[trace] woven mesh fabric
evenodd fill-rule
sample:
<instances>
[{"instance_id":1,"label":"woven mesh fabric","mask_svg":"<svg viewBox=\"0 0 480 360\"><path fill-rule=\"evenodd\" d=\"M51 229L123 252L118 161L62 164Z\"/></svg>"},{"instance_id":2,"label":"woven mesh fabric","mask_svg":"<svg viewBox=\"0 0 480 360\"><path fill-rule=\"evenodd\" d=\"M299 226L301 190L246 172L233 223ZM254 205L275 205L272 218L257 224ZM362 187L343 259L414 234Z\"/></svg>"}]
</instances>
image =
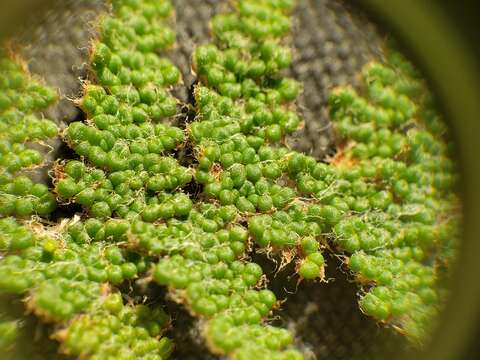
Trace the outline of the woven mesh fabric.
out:
<instances>
[{"instance_id":1,"label":"woven mesh fabric","mask_svg":"<svg viewBox=\"0 0 480 360\"><path fill-rule=\"evenodd\" d=\"M356 75L363 65L371 59L382 58L381 36L375 27L363 17L338 0L300 0L294 18L294 30L291 41L295 49L295 59L290 74L303 83L304 90L299 100L299 107L305 121L305 127L288 139L289 146L322 159L334 151L334 135L330 126L326 104L327 93L331 87L342 84L357 84ZM341 269L341 263L334 257L328 258L327 278L337 279L324 284L305 282L297 285L297 277L287 277L293 273L293 266L288 266L282 271L276 274L274 262L254 254L255 260L261 264L269 278L269 285L279 298L289 298L276 313L273 322L291 328L296 332L299 346L314 358L334 360L349 359L384 359L398 353L405 345L403 340L390 329L382 328L361 313L357 303L357 287ZM105 6L103 0L58 0L56 6L34 21L28 29L21 29L19 37L26 46L22 50L31 71L44 77L48 83L58 88L63 98L58 105L51 109L46 115L61 123L81 118L81 114L67 98L77 98L81 90L81 79L85 79L89 40L94 32L94 20ZM176 11L177 46L168 54L183 73L184 85L175 90L176 96L184 102L190 102L192 86L196 80L190 69L191 54L195 45L209 41L209 18L224 8L226 1L212 0L173 0ZM173 358L180 359L213 359L200 340L201 325L179 306L167 301L168 310L177 314L169 335L173 337L177 347ZM52 158L62 153L61 145L56 143L57 151L50 154ZM163 295L162 289L149 289L150 294Z\"/></svg>"},{"instance_id":2,"label":"woven mesh fabric","mask_svg":"<svg viewBox=\"0 0 480 360\"><path fill-rule=\"evenodd\" d=\"M381 57L381 44L379 35L373 25L360 15L354 16L342 2L329 0L299 0L294 19L293 45L295 50L295 61L291 69L291 75L303 83L304 91L299 102L305 122L305 127L292 137L289 142L292 147L321 159L332 151L333 137L326 107L326 100L330 89L335 86L346 84L357 85L357 76L363 65L372 59Z\"/></svg>"},{"instance_id":3,"label":"woven mesh fabric","mask_svg":"<svg viewBox=\"0 0 480 360\"><path fill-rule=\"evenodd\" d=\"M90 39L95 34L95 20L99 12L105 8L104 0L55 0L54 5L31 21L30 26L19 31L18 39L22 45L22 55L27 61L29 70L43 77L49 85L57 89L61 97L59 103L48 111L45 115L59 122L70 122L79 116L79 111L70 99L78 98L81 93L81 83L79 79L85 79Z\"/></svg>"}]
</instances>

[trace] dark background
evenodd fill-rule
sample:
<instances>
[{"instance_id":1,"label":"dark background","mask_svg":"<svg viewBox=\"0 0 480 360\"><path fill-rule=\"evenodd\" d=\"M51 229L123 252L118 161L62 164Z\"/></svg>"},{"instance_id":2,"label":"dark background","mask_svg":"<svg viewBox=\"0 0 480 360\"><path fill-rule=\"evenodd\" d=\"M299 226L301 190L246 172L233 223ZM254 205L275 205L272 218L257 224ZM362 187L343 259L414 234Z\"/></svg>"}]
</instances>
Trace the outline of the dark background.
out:
<instances>
[{"instance_id":1,"label":"dark background","mask_svg":"<svg viewBox=\"0 0 480 360\"><path fill-rule=\"evenodd\" d=\"M477 58L480 62L480 2L473 0L456 1L446 0L437 0L436 2L442 7L449 16L451 22L454 23L457 28L462 34L464 38L468 43L470 48L475 52Z\"/></svg>"}]
</instances>

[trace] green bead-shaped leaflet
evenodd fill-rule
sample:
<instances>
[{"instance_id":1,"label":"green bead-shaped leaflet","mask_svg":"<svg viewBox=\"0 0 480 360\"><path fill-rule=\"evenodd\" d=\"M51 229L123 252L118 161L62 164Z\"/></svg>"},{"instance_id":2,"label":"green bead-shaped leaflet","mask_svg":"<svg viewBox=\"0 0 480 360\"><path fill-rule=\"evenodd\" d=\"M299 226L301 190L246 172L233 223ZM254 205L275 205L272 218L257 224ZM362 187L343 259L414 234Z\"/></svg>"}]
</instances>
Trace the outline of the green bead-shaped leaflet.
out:
<instances>
[{"instance_id":1,"label":"green bead-shaped leaflet","mask_svg":"<svg viewBox=\"0 0 480 360\"><path fill-rule=\"evenodd\" d=\"M43 184L35 184L28 176L19 174L21 171L34 174L37 170L46 165L44 157L45 151L39 146L35 150L28 144L44 145L45 149L49 147L45 142L58 135L58 128L51 120L39 118L38 112L45 110L57 100L57 95L54 90L43 84L40 79L35 78L30 75L18 57L0 50L0 77L2 77L0 103L0 174L2 174L0 184L0 216L15 216L26 218L32 215L46 216L56 208L55 198Z\"/></svg>"}]
</instances>

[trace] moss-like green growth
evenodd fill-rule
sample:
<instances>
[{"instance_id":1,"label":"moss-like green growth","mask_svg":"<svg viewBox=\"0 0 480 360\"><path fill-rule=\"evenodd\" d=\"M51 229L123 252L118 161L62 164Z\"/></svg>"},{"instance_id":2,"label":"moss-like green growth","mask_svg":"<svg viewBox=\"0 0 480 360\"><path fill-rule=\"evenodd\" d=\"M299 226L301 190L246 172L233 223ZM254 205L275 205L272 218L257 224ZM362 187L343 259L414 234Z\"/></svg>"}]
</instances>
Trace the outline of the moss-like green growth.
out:
<instances>
[{"instance_id":1,"label":"moss-like green growth","mask_svg":"<svg viewBox=\"0 0 480 360\"><path fill-rule=\"evenodd\" d=\"M38 117L37 113L43 110L56 101L57 95L54 90L46 86L38 79L34 78L29 75L20 59L0 49L0 216L10 216L27 217L33 214L46 215L52 212L57 205L54 197L45 185L35 183L28 177L28 172L44 165L44 160L41 153L29 145L35 143L43 144L43 141L56 136L59 130L52 121ZM8 244L0 244L0 249L8 248Z\"/></svg>"},{"instance_id":2,"label":"moss-like green growth","mask_svg":"<svg viewBox=\"0 0 480 360\"><path fill-rule=\"evenodd\" d=\"M347 86L333 90L329 100L331 117L338 136L337 155L323 162L288 148L283 139L303 125L295 104L302 85L281 72L292 64L292 51L288 44L294 0L236 0L227 12L212 18L212 43L196 47L191 66L200 80L194 91L196 119L183 130L168 123L177 113L177 102L168 91L181 81L178 69L158 53L172 46L176 38L168 23L173 8L168 0L112 0L111 13L99 19L98 38L92 42L91 75L79 102L87 121L71 123L62 135L78 158L57 161L54 166L54 196L45 185L36 184L18 171L43 162L39 153L25 148L24 142L55 136L57 131L50 121L36 119L31 112L52 102L53 94L33 80L11 59L1 64L7 80L2 78L0 100L1 151L0 228L0 290L25 295L28 309L61 329L55 334L66 354L98 360L117 358L163 359L172 352L172 343L162 334L170 319L159 306L136 305L125 291L125 282L140 279L143 284L153 281L168 288L169 296L200 320L201 334L210 351L234 359L302 359L305 355L294 347L294 333L268 324L271 316L281 303L267 286L263 269L249 258L254 247L286 264L293 261L299 281L324 281L326 266L323 251L339 253L360 287L360 310L382 323L388 323L414 341L423 341L442 301L438 287L439 270L452 260L459 228L459 203L455 193L456 176L443 124L432 103L431 95L410 64L394 51L389 53L387 64L370 63L361 74L362 86L358 92ZM79 214L54 224L43 224L31 214L46 215L52 211L57 200L63 206L74 203L82 207ZM194 165L185 167L176 154L193 149ZM1 329L13 335L13 324L6 323ZM189 194L191 188L199 189L199 193Z\"/></svg>"},{"instance_id":3,"label":"moss-like green growth","mask_svg":"<svg viewBox=\"0 0 480 360\"><path fill-rule=\"evenodd\" d=\"M360 299L360 308L368 315L393 324L412 339L419 341L424 338L441 301L436 286L438 267L449 260L459 235L460 207L455 191L456 175L455 169L446 140L446 128L431 101L431 95L408 63L398 53L391 51L388 58L389 64L385 65L374 63L367 65L362 74L364 88L360 94L349 88L338 88L330 96L331 113L339 136L339 152L332 162L342 177L342 194L350 209L347 216L336 224L333 230L336 243L352 255L348 261L350 268L358 275L360 282L377 285Z\"/></svg>"},{"instance_id":4,"label":"moss-like green growth","mask_svg":"<svg viewBox=\"0 0 480 360\"><path fill-rule=\"evenodd\" d=\"M124 304L120 294L112 294L97 302L91 311L74 319L67 329L56 332L55 337L63 343L62 350L69 355L76 355L83 358L87 357L93 360L120 358L133 360L138 359L161 360L167 358L173 350L172 345L169 339L164 337L159 339L154 338L161 334L162 328L169 320L168 316L159 309L153 311L147 307L142 305L133 306Z\"/></svg>"},{"instance_id":5,"label":"moss-like green growth","mask_svg":"<svg viewBox=\"0 0 480 360\"><path fill-rule=\"evenodd\" d=\"M3 237L11 240L12 248L16 249L16 255L8 255L0 264L0 288L10 293L21 294L27 293L27 306L37 315L48 321L60 321L68 319L80 312L84 311L105 292L109 292L109 283L115 285L121 283L124 279L135 277L139 271L145 270L141 259L106 241L96 241L90 238L87 231L96 225L90 219L85 225L75 219L67 223L62 223L59 228L46 228L39 224L20 225L14 218L5 218L0 220L0 227Z\"/></svg>"},{"instance_id":6,"label":"moss-like green growth","mask_svg":"<svg viewBox=\"0 0 480 360\"><path fill-rule=\"evenodd\" d=\"M145 307L138 307L142 320L129 304L119 313L111 309L112 298L121 309L124 300L115 290L115 286L146 272L149 267L142 256L117 245L127 241L126 233L130 225L126 220L108 218L115 216L131 220L137 217L150 221L169 216L171 206L175 209L171 215L184 216L192 202L184 195L167 193L189 182L191 178L189 170L180 166L174 158L165 154L183 142L183 132L179 129L155 122L176 114L176 100L168 94L168 88L179 81L179 71L167 60L159 57L156 52L172 45L174 40L173 31L164 24L172 10L169 2L133 1L112 1L112 15L100 19L100 36L92 46L92 84L86 84L84 97L78 102L87 115L87 123L73 122L65 132L65 139L82 159L54 164L54 190L60 203L78 202L87 212L81 220L77 217L47 227L34 220L20 222L11 217L0 219L1 237L0 250L10 252L0 261L1 289L6 292L26 295L27 308L46 321L55 322L63 329L57 338L64 342L62 349L68 354L95 359L146 357L160 359L168 356L171 351L170 340L160 337L164 326L168 324L161 308L151 310ZM56 204L55 196L43 185L35 185L25 176L16 176L16 172L35 155L33 164L41 163L42 157L34 150L24 156L23 142L56 135L57 131L47 120L37 120L32 115L19 124L20 129L11 125L25 111L41 107L44 96L50 102L53 96L37 83L27 79L18 66L6 62L1 68L7 72L5 87L14 89L2 103L2 127L9 130L1 134L6 146L2 146L2 215L28 216L34 212L40 216L48 213L30 200L31 194L48 195L52 203ZM34 107L28 107L19 102L20 95L13 92L25 88L33 93ZM23 196L14 202L6 196ZM118 331L116 336L107 331ZM22 209L30 204L29 211ZM29 99L28 91L23 98Z\"/></svg>"}]
</instances>

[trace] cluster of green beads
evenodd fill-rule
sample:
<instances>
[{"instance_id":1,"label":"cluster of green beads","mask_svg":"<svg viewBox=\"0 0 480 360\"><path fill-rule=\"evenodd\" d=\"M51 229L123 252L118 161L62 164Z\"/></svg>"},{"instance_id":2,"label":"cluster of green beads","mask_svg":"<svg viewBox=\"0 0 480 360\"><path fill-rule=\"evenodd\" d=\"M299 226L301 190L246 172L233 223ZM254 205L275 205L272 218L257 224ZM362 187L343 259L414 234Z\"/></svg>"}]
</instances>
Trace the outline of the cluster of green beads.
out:
<instances>
[{"instance_id":1,"label":"cluster of green beads","mask_svg":"<svg viewBox=\"0 0 480 360\"><path fill-rule=\"evenodd\" d=\"M117 359L131 359L160 360L168 358L173 349L171 342L167 337L155 338L161 334L162 328L169 323L169 318L160 308L153 310L143 305L124 305L122 297L119 293L113 293L97 301L93 310L86 314L81 315L75 318L69 323L67 328L58 332L56 336L62 343L62 349L64 353L94 360Z\"/></svg>"},{"instance_id":2,"label":"cluster of green beads","mask_svg":"<svg viewBox=\"0 0 480 360\"><path fill-rule=\"evenodd\" d=\"M205 333L211 349L219 353L231 352L240 353L260 347L266 355L281 358L291 358L279 351L292 343L293 338L284 334L285 330L261 326L261 320L278 304L274 293L266 289L260 290L253 289L262 283L263 271L259 265L243 260L248 243L248 230L238 223L238 211L233 205L221 206L198 202L190 212L188 219L182 220L172 219L163 224L150 224L139 220L132 223L129 236L130 243L136 248L144 249L150 255L163 255L155 266L152 275L157 283L169 287L173 297L184 303L193 314L210 320L205 325ZM259 342L255 334L263 330L266 338L276 335L283 340L273 344ZM249 336L237 336L246 333L242 329L246 330Z\"/></svg>"},{"instance_id":3,"label":"cluster of green beads","mask_svg":"<svg viewBox=\"0 0 480 360\"><path fill-rule=\"evenodd\" d=\"M282 182L289 156L288 148L277 146L285 135L300 127L300 119L295 110L294 102L300 87L294 80L280 76L279 71L291 64L291 50L281 45L282 39L290 29L292 2L278 1L238 1L233 4L234 9L231 13L214 17L212 21L213 35L218 43L196 47L192 66L199 76L200 84L194 89L197 117L187 128L199 164L195 168L195 180L203 186L202 201L195 204L186 221L170 220L167 226L155 228L156 237L140 235L132 237L140 246L150 250L160 247L157 251L170 254L160 259L153 273L154 280L163 285L168 285L179 299L185 303L191 312L205 319L204 334L211 351L237 359L248 358L253 352L263 359L294 359L303 358L301 353L290 348L294 337L289 331L265 325L264 320L277 305L277 299L271 291L263 288L263 272L261 267L245 258L251 237L246 221L260 212L269 214L285 207L295 199L295 190ZM310 278L320 277L323 267L323 259L316 240L306 265L313 264L319 272L313 275L305 271ZM314 232L319 236L321 229L315 220L302 235ZM304 216L297 216L297 220L303 224ZM285 240L291 233L281 234ZM279 222L283 215L278 214Z\"/></svg>"},{"instance_id":4,"label":"cluster of green beads","mask_svg":"<svg viewBox=\"0 0 480 360\"><path fill-rule=\"evenodd\" d=\"M198 164L195 175L197 182L203 185L203 195L211 202L225 206L235 205L243 219L247 219L250 237L259 245L277 250L292 247L303 260L297 260L300 277L311 279L323 276L324 257L318 251L322 233L348 253L365 252L378 256L383 249L392 249L392 254L387 251L385 268L389 269L389 261L400 258L411 272L385 271L379 265L377 275L361 266L359 280L376 283L390 281L390 298L378 302L373 291L361 299L361 309L381 321L388 321L414 340L423 338L432 316L438 309L435 269L429 264L444 256L437 249L451 249L452 239L458 234L457 201L453 187L455 181L454 168L443 136L446 129L433 108L430 95L421 82L411 76L414 70L395 53L391 57L392 68L377 64L368 65L364 72L366 98L362 98L351 88L335 89L330 100L331 113L339 136L339 153L328 166L308 156L290 151L279 144L283 136L296 129L300 123L291 103L298 94L298 87L293 80L285 79L275 73L281 66L275 67L266 54L281 53L286 50L275 43L275 32L259 37L251 35L249 26L242 22L243 17L257 16L265 22L270 14L280 14L273 10L268 15L257 9L269 5L240 1L236 5L238 13L216 17L212 22L213 33L219 44L198 47L194 55L194 68L202 81L195 91L198 119L189 126L190 137L197 146ZM415 311L392 309L389 301L405 301L418 305ZM276 49L272 52L264 51L267 45ZM256 72L251 69L258 65L263 71Z\"/></svg>"},{"instance_id":5,"label":"cluster of green beads","mask_svg":"<svg viewBox=\"0 0 480 360\"><path fill-rule=\"evenodd\" d=\"M30 144L43 141L56 136L58 132L57 127L52 121L38 117L37 113L45 109L57 100L57 94L50 88L44 85L38 80L30 76L19 59L7 54L0 50L0 217L13 215L21 217L26 217L33 214L46 215L52 212L56 206L55 197L49 192L48 187L42 184L36 184L27 176L28 171L41 166L44 161L42 154L30 146Z\"/></svg>"},{"instance_id":6,"label":"cluster of green beads","mask_svg":"<svg viewBox=\"0 0 480 360\"><path fill-rule=\"evenodd\" d=\"M111 294L102 306L104 296L111 292L112 287L146 272L151 265L145 258L121 245L127 244L131 221L138 218L151 222L176 216L185 219L193 205L185 194L173 191L191 181L190 170L179 165L173 157L168 155L184 142L183 130L157 122L176 115L177 102L168 92L168 88L180 81L179 71L171 62L158 56L155 52L172 45L174 38L172 30L165 25L172 8L169 1L112 1L113 16L101 17L100 40L92 46L92 76L99 85L86 84L84 97L78 102L87 115L87 123L73 122L65 131L65 139L81 159L55 163L55 192L62 203L76 202L90 214L82 222L77 216L49 228L33 221L21 223L10 217L0 220L1 233L0 250L12 252L0 261L1 291L27 295L27 307L44 320L57 322L65 327L61 339L65 353L95 359L132 358L142 357L160 359L168 357L171 351L170 339L160 337L167 318L160 308L135 307L123 306L121 297ZM14 178L5 188L18 195L28 195L28 191L39 193L48 188L33 184L24 176ZM12 138L18 142L36 138L20 139L12 129ZM44 139L37 132L48 127L36 126L38 139ZM13 213L2 208L2 214L9 215Z\"/></svg>"},{"instance_id":7,"label":"cluster of green beads","mask_svg":"<svg viewBox=\"0 0 480 360\"><path fill-rule=\"evenodd\" d=\"M192 180L191 170L180 165L172 155L185 141L182 129L160 122L177 115L177 101L167 91L180 81L180 72L170 61L159 56L158 52L172 46L176 38L167 23L173 9L169 1L131 0L113 0L112 15L101 19L98 40L93 46L91 61L94 84L86 84L83 98L78 102L87 116L87 121L72 123L65 132L66 141L82 159L56 164L56 192L63 202L74 202L82 206L89 216L83 223L77 223L74 230L70 229L69 234L75 241L83 243L95 242L112 244L104 251L112 262L105 268L99 268L95 275L104 282L117 285L148 270L151 265L146 258L131 250L135 229L174 218L186 219L192 207L191 198L177 190ZM129 307L121 308L122 302L118 295L115 306L105 310L91 311L73 321L67 329L64 347L67 353L96 359L133 358L161 359L168 357L171 351L170 339L161 337L161 330L165 323L165 317L146 313L147 307L139 307L148 326L140 326L135 312ZM154 308L154 312L162 312L160 308Z\"/></svg>"},{"instance_id":8,"label":"cluster of green beads","mask_svg":"<svg viewBox=\"0 0 480 360\"><path fill-rule=\"evenodd\" d=\"M84 224L76 219L62 225L66 229L62 232L55 228L46 228L39 224L21 225L12 217L0 219L2 243L9 243L9 250L16 253L6 256L0 263L0 290L16 294L27 294L28 307L39 316L49 321L60 321L68 319L78 313L88 310L89 306L108 288L108 283L116 285L127 279L135 278L138 273L146 270L146 265L141 257L120 248L111 242L115 235L119 239L123 224L112 222L104 224L95 219L89 219ZM88 234L97 234L103 229L105 241L96 240Z\"/></svg>"},{"instance_id":9,"label":"cluster of green beads","mask_svg":"<svg viewBox=\"0 0 480 360\"><path fill-rule=\"evenodd\" d=\"M309 201L304 201L303 194L312 198L327 188L328 174L325 164L319 164L312 158L292 151L282 145L284 136L298 129L301 125L301 120L295 109L295 100L301 88L295 80L282 76L280 71L290 66L292 59L292 50L283 44L283 39L291 29L289 13L295 2L285 1L237 1L233 13L216 16L212 21L213 34L217 41L217 45L211 44L197 47L194 56L194 67L202 83L194 89L198 117L189 127L189 134L196 147L198 163L195 175L196 181L203 185L203 194L211 202L223 205L234 205L245 219L249 219L249 231L251 236L259 245L279 249L300 245L303 238L316 238L321 234L323 225L321 216L308 214ZM312 279L323 275L323 258L317 247L314 255L299 264L302 276Z\"/></svg>"},{"instance_id":10,"label":"cluster of green beads","mask_svg":"<svg viewBox=\"0 0 480 360\"><path fill-rule=\"evenodd\" d=\"M437 286L438 267L451 256L454 250L452 245L459 236L459 204L454 187L456 179L454 166L445 138L446 129L432 105L431 96L421 80L417 79L410 65L398 53L392 52L389 65L373 63L366 66L362 74L364 85L363 97L351 88L340 88L333 91L330 98L331 115L340 138L340 151L333 163L338 173L337 185L341 189L346 215L333 228L334 238L339 247L351 254L348 263L361 283L374 285L372 290L361 296L360 307L367 314L394 325L411 339L419 341L424 338L440 304Z\"/></svg>"},{"instance_id":11,"label":"cluster of green beads","mask_svg":"<svg viewBox=\"0 0 480 360\"><path fill-rule=\"evenodd\" d=\"M66 129L67 142L86 163L71 161L57 168L62 175L56 184L57 194L65 201L73 201L83 206L93 217L102 218L116 216L128 219L139 218L151 222L176 216L182 216L190 204L186 196L168 194L191 181L191 171L179 165L176 159L168 154L178 148L185 141L182 129L157 122L176 115L177 101L169 94L168 89L180 81L180 72L170 61L159 56L157 52L173 45L175 36L166 23L172 12L170 1L119 1L112 1L114 15L101 19L99 40L94 44L91 58L92 70L98 83L85 86L85 93L80 103L87 116L87 122L74 122Z\"/></svg>"},{"instance_id":12,"label":"cluster of green beads","mask_svg":"<svg viewBox=\"0 0 480 360\"><path fill-rule=\"evenodd\" d=\"M136 122L143 122L149 119L157 120L161 118L176 115L176 100L164 89L178 83L180 79L180 72L168 59L159 57L157 52L173 46L175 39L175 34L166 22L173 10L170 1L136 0L112 0L113 16L108 16L100 23L100 39L94 46L91 62L98 84L104 86L113 98L102 99L85 97L82 102L85 109L91 116L115 110L127 118L133 116ZM104 112L98 108L104 101L111 106L107 109L103 106Z\"/></svg>"},{"instance_id":13,"label":"cluster of green beads","mask_svg":"<svg viewBox=\"0 0 480 360\"><path fill-rule=\"evenodd\" d=\"M194 91L196 118L183 130L165 123L177 114L177 102L168 90L180 81L180 72L170 61L156 54L174 44L175 36L167 23L173 8L168 0L112 0L112 15L100 18L98 39L92 44L91 78L79 103L88 120L69 124L63 137L80 158L54 164L55 192L61 204L75 203L83 207L82 219L77 216L49 227L30 220L21 222L9 216L48 215L57 203L47 186L35 183L18 171L41 165L44 158L25 144L57 135L56 126L31 114L53 102L55 94L27 76L19 64L11 59L1 60L0 105L0 252L7 254L0 262L0 291L26 295L28 308L45 320L59 322L64 329L56 334L66 354L98 360L124 358L162 359L168 357L173 346L161 333L170 320L160 308L126 304L114 287L144 275L168 288L173 299L185 304L190 312L201 319L202 333L211 352L234 359L303 359L303 353L292 348L294 337L290 331L268 325L266 320L279 305L275 294L266 288L262 267L247 258L254 245L286 262L294 260L299 279L322 280L326 269L322 249L327 246L344 252L347 264L362 287L360 307L364 313L393 326L413 340L422 340L442 300L437 286L438 268L451 262L459 227L458 202L455 193L455 171L444 136L447 129L436 112L433 99L411 65L395 52L388 53L389 65L369 64L362 74L362 96L348 86L333 90L329 105L338 137L338 155L324 163L285 147L284 138L303 125L294 105L302 86L281 72L292 64L292 50L284 44L291 29L292 0L235 0L231 5L232 11L213 17L211 25L214 43L196 47L192 67L200 80ZM195 153L195 166L186 168L174 156L190 140ZM181 189L194 180L200 191L195 202ZM14 334L13 323L0 324L0 330Z\"/></svg>"},{"instance_id":14,"label":"cluster of green beads","mask_svg":"<svg viewBox=\"0 0 480 360\"><path fill-rule=\"evenodd\" d=\"M156 171L154 176L146 170L137 171L130 169L107 172L94 167L87 166L81 161L73 160L58 168L63 175L62 179L57 182L56 190L61 199L71 200L89 210L89 214L93 217L103 219L110 217L114 214L119 217L127 219L141 218L146 221L151 222L161 219L167 219L175 216L180 217L187 215L192 206L192 202L188 196L180 192L168 192L191 181L191 175L188 169L180 166L173 157L166 157L151 153L147 160L148 168Z\"/></svg>"}]
</instances>

